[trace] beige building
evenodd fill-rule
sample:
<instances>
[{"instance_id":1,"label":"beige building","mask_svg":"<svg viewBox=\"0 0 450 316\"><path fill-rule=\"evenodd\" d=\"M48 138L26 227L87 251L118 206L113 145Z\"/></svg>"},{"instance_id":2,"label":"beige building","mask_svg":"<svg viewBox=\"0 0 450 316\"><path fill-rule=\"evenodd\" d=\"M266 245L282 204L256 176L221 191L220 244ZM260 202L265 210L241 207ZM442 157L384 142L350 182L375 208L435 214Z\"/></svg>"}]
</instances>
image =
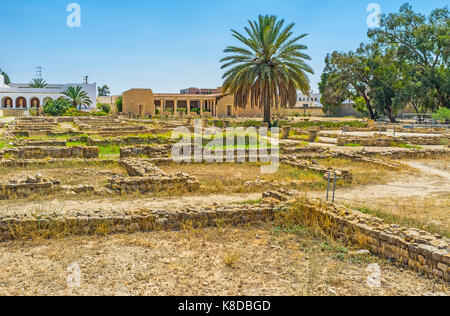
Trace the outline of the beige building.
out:
<instances>
[{"instance_id":1,"label":"beige building","mask_svg":"<svg viewBox=\"0 0 450 316\"><path fill-rule=\"evenodd\" d=\"M217 94L159 94L153 93L151 89L132 89L123 93L123 113L130 116L165 115L171 115L182 112L187 115L196 114L203 116L220 117L261 117L264 111L258 107L252 107L249 105L244 108L236 107L234 103L234 97L230 94L222 95L220 87ZM280 108L273 108L272 113L276 114L280 113Z\"/></svg>"}]
</instances>

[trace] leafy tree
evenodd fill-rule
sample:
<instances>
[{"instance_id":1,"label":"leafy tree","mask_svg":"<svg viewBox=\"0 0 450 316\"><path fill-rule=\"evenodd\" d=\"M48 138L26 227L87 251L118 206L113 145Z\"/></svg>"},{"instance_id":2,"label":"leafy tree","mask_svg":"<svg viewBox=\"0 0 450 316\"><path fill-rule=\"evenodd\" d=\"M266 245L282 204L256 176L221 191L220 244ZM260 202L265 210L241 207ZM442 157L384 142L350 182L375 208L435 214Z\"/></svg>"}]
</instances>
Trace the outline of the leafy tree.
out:
<instances>
[{"instance_id":1,"label":"leafy tree","mask_svg":"<svg viewBox=\"0 0 450 316\"><path fill-rule=\"evenodd\" d=\"M246 36L232 30L232 36L245 45L245 47L228 46L224 52L230 55L222 59L222 69L229 68L223 76L224 82L224 93L230 92L234 94L235 104L240 107L245 107L250 100L251 107L258 106L264 109L264 121L271 124L271 109L273 105L285 107L288 103L293 107L296 103L298 89L305 94L309 94L310 86L307 73L313 74L313 69L304 62L312 58L302 52L308 47L297 42L308 34L292 37L294 24L284 26L286 20L278 20L276 16L260 15L257 21L249 21L249 27L245 27Z\"/></svg>"},{"instance_id":2,"label":"leafy tree","mask_svg":"<svg viewBox=\"0 0 450 316\"><path fill-rule=\"evenodd\" d=\"M325 102L327 106L336 106L340 104L346 99L355 99L362 98L364 102L371 119L375 119L378 115L374 110L369 96L370 74L370 70L368 67L368 59L363 45L355 52L342 53L336 51L326 57L326 65L322 79L319 85L321 92L325 92ZM326 95L327 90L335 96ZM327 98L332 98L332 100L327 100Z\"/></svg>"},{"instance_id":3,"label":"leafy tree","mask_svg":"<svg viewBox=\"0 0 450 316\"><path fill-rule=\"evenodd\" d=\"M78 87L69 86L65 92L63 93L72 105L73 107L81 109L82 106L88 106L92 104L92 102L89 97L85 91L82 91L82 87L78 86Z\"/></svg>"},{"instance_id":4,"label":"leafy tree","mask_svg":"<svg viewBox=\"0 0 450 316\"><path fill-rule=\"evenodd\" d=\"M331 55L327 54L325 61L325 69L321 76L321 80L319 83L319 90L322 96L320 101L323 106L323 112L330 114L337 114L337 107L344 102L347 98L349 94L347 88L347 84L340 78L339 74L333 71L331 64Z\"/></svg>"},{"instance_id":5,"label":"leafy tree","mask_svg":"<svg viewBox=\"0 0 450 316\"><path fill-rule=\"evenodd\" d=\"M106 85L105 85L101 87L98 87L98 96L106 96L110 95L110 91L108 86Z\"/></svg>"},{"instance_id":6,"label":"leafy tree","mask_svg":"<svg viewBox=\"0 0 450 316\"><path fill-rule=\"evenodd\" d=\"M0 74L4 76L4 81L6 85L9 85L11 82L9 77L5 72L0 69Z\"/></svg>"},{"instance_id":7,"label":"leafy tree","mask_svg":"<svg viewBox=\"0 0 450 316\"><path fill-rule=\"evenodd\" d=\"M383 45L388 48L397 50L401 56L412 64L416 65L422 68L421 78L423 78L425 86L431 85L434 89L434 93L438 103L443 107L450 107L450 91L448 83L449 48L450 46L450 16L448 8L436 9L427 17L413 11L411 5L405 4L400 8L400 12L387 15L382 15L380 27L369 31L368 36L374 41Z\"/></svg>"},{"instance_id":8,"label":"leafy tree","mask_svg":"<svg viewBox=\"0 0 450 316\"><path fill-rule=\"evenodd\" d=\"M71 105L67 99L59 99L55 100L51 100L46 103L43 108L44 115L45 114L51 116L62 116L67 110L71 108Z\"/></svg>"},{"instance_id":9,"label":"leafy tree","mask_svg":"<svg viewBox=\"0 0 450 316\"><path fill-rule=\"evenodd\" d=\"M116 101L117 110L120 114L122 112L123 108L123 100L121 94Z\"/></svg>"},{"instance_id":10,"label":"leafy tree","mask_svg":"<svg viewBox=\"0 0 450 316\"><path fill-rule=\"evenodd\" d=\"M29 83L29 87L32 88L43 88L47 87L47 85L46 81L41 78L35 78Z\"/></svg>"}]
</instances>

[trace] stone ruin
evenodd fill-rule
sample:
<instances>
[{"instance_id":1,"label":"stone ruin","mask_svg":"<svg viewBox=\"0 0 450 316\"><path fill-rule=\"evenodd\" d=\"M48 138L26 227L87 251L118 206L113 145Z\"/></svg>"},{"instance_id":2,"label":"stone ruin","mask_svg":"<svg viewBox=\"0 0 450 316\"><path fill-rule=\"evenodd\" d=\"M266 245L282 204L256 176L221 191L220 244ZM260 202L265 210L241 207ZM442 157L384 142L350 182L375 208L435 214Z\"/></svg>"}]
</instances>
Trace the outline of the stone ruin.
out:
<instances>
[{"instance_id":1,"label":"stone ruin","mask_svg":"<svg viewBox=\"0 0 450 316\"><path fill-rule=\"evenodd\" d=\"M81 146L65 147L51 147L43 146L39 147L28 147L8 148L0 149L0 158L4 158L8 159L12 158L19 159L34 159L57 158L77 158L94 159L99 157L99 151L98 147L85 147Z\"/></svg>"},{"instance_id":2,"label":"stone ruin","mask_svg":"<svg viewBox=\"0 0 450 316\"><path fill-rule=\"evenodd\" d=\"M396 144L401 143L401 144L420 145L442 145L445 137L437 136L414 136L394 137L382 135L376 135L372 137L351 136L341 137L337 137L337 146L344 146L348 144L358 144L362 146L369 147L391 147Z\"/></svg>"},{"instance_id":3,"label":"stone ruin","mask_svg":"<svg viewBox=\"0 0 450 316\"><path fill-rule=\"evenodd\" d=\"M199 181L196 178L184 173L168 174L155 166L148 160L144 159L123 159L119 162L127 171L129 177L122 177L118 176L110 178L106 187L108 189L118 193L122 193L139 192L143 194L150 193L154 193L178 187L182 190L190 191L191 192L199 189L200 185Z\"/></svg>"},{"instance_id":4,"label":"stone ruin","mask_svg":"<svg viewBox=\"0 0 450 316\"><path fill-rule=\"evenodd\" d=\"M67 186L62 186L61 181L57 180L44 178L41 174L37 174L34 176L29 175L24 179L11 179L6 183L0 183L0 199L4 200L14 198L25 198L34 194L41 195L48 195L57 192L63 191L71 193L80 193L91 192L95 190L93 186L89 185Z\"/></svg>"},{"instance_id":5,"label":"stone ruin","mask_svg":"<svg viewBox=\"0 0 450 316\"><path fill-rule=\"evenodd\" d=\"M292 212L300 212L298 217L300 225L302 220L314 220L322 229L336 238L342 239L359 248L366 249L375 254L446 281L450 281L450 239L413 228L408 228L397 225L389 225L379 218L317 199L306 199L303 194L292 190L280 189L280 190L263 192L261 203L249 205L232 204L224 205L216 203L206 207L187 207L179 209L149 209L126 213L117 212L113 210L101 217L96 214L78 212L68 215L51 213L43 214L37 219L30 214L28 218L0 217L0 241L4 241L27 237L26 233L33 230L35 233L60 232L73 235L94 235L100 227L102 232L113 233L164 230L180 230L187 224L191 227L201 228L228 225L243 225L276 221L283 218L283 214L293 207Z\"/></svg>"}]
</instances>

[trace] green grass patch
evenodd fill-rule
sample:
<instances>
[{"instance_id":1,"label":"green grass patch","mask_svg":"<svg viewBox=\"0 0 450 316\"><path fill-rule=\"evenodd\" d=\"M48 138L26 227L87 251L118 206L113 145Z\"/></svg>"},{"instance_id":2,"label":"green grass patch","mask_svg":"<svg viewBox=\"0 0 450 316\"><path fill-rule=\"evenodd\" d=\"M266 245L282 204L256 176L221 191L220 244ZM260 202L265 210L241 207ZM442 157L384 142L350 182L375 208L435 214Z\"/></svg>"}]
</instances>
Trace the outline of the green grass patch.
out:
<instances>
[{"instance_id":1,"label":"green grass patch","mask_svg":"<svg viewBox=\"0 0 450 316\"><path fill-rule=\"evenodd\" d=\"M363 121L346 121L342 122L326 121L305 121L293 123L290 123L286 121L283 121L279 124L282 126L290 126L294 128L307 128L320 126L322 127L336 129L341 129L345 126L348 126L352 128L366 128L368 127L368 123Z\"/></svg>"},{"instance_id":2,"label":"green grass patch","mask_svg":"<svg viewBox=\"0 0 450 316\"><path fill-rule=\"evenodd\" d=\"M422 150L423 148L423 147L416 145L412 145L404 143L392 142L390 143L391 147L402 148L411 149L415 149Z\"/></svg>"},{"instance_id":3,"label":"green grass patch","mask_svg":"<svg viewBox=\"0 0 450 316\"><path fill-rule=\"evenodd\" d=\"M101 159L118 158L120 155L120 147L118 146L113 145L110 145L106 146L100 146L99 149L99 158Z\"/></svg>"},{"instance_id":4,"label":"green grass patch","mask_svg":"<svg viewBox=\"0 0 450 316\"><path fill-rule=\"evenodd\" d=\"M343 146L348 147L362 147L362 146L361 144L353 143L348 143Z\"/></svg>"}]
</instances>

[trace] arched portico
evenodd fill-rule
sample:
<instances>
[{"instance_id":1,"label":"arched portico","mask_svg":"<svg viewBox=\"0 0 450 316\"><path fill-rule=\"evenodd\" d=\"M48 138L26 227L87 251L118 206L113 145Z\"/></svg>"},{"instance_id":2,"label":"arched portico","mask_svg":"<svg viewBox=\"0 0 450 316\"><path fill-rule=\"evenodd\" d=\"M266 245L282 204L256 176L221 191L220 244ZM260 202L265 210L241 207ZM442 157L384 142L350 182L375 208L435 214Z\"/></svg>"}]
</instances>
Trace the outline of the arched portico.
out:
<instances>
[{"instance_id":1,"label":"arched portico","mask_svg":"<svg viewBox=\"0 0 450 316\"><path fill-rule=\"evenodd\" d=\"M2 97L1 103L1 107L4 108L13 108L13 102L12 98L8 97L4 97L3 99Z\"/></svg>"},{"instance_id":2,"label":"arched portico","mask_svg":"<svg viewBox=\"0 0 450 316\"><path fill-rule=\"evenodd\" d=\"M33 108L39 109L40 107L40 99L36 97L32 97L30 101L30 107Z\"/></svg>"},{"instance_id":3,"label":"arched portico","mask_svg":"<svg viewBox=\"0 0 450 316\"><path fill-rule=\"evenodd\" d=\"M16 98L15 104L17 109L26 109L27 107L27 100L23 97L20 97Z\"/></svg>"}]
</instances>

